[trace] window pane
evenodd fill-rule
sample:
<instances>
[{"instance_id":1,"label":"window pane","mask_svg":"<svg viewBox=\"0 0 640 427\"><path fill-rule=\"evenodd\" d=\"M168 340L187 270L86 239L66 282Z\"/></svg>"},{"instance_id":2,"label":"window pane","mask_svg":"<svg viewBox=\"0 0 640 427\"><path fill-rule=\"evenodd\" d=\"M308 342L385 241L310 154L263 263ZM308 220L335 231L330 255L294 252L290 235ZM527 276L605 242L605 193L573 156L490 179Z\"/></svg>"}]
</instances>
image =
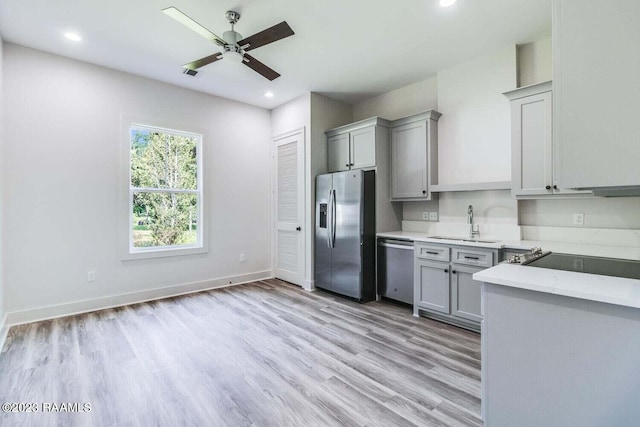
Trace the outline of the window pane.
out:
<instances>
[{"instance_id":1,"label":"window pane","mask_svg":"<svg viewBox=\"0 0 640 427\"><path fill-rule=\"evenodd\" d=\"M176 135L134 126L131 129L131 186L146 188L197 189L197 138L188 136Z\"/></svg>"},{"instance_id":2,"label":"window pane","mask_svg":"<svg viewBox=\"0 0 640 427\"><path fill-rule=\"evenodd\" d=\"M169 246L194 245L198 243L197 223L198 209L197 204L198 196L193 194L159 193L148 193L138 192L133 194L133 212L132 219L133 247L138 248Z\"/></svg>"}]
</instances>

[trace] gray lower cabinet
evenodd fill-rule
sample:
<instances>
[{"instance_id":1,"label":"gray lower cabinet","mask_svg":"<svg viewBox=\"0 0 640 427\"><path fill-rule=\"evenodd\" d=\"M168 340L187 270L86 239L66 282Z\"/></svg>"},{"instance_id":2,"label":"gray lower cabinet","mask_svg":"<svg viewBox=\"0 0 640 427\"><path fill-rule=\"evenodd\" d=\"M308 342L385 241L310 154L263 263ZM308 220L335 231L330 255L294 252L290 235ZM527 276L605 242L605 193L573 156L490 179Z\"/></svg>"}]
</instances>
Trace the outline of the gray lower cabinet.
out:
<instances>
[{"instance_id":1,"label":"gray lower cabinet","mask_svg":"<svg viewBox=\"0 0 640 427\"><path fill-rule=\"evenodd\" d=\"M481 301L481 289L482 283L477 281L473 280L472 275L484 268L479 268L453 265L451 272L451 314L463 318L477 322L482 322Z\"/></svg>"},{"instance_id":2,"label":"gray lower cabinet","mask_svg":"<svg viewBox=\"0 0 640 427\"><path fill-rule=\"evenodd\" d=\"M414 316L422 315L479 332L482 319L481 302L482 283L472 279L473 274L494 265L498 258L498 250L473 247L455 246L415 242L414 285Z\"/></svg>"},{"instance_id":3,"label":"gray lower cabinet","mask_svg":"<svg viewBox=\"0 0 640 427\"><path fill-rule=\"evenodd\" d=\"M415 274L414 278L417 278L416 282L419 286L415 289L417 306L448 314L450 311L450 287L449 264L447 263L426 261L418 259L415 264Z\"/></svg>"}]
</instances>

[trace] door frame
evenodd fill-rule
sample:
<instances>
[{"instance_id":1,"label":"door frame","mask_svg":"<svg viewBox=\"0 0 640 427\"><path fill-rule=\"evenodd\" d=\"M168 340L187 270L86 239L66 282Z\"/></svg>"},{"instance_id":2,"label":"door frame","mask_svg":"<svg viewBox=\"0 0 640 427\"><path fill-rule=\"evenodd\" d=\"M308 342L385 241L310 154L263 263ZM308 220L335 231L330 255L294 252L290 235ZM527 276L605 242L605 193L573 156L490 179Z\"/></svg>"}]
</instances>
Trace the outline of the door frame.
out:
<instances>
[{"instance_id":1,"label":"door frame","mask_svg":"<svg viewBox=\"0 0 640 427\"><path fill-rule=\"evenodd\" d=\"M302 243L301 242L302 252L302 261L299 282L291 282L297 285L305 288L307 272L306 269L306 255L308 236L309 230L305 230L307 227L307 218L308 212L306 204L306 149L306 131L304 126L272 137L271 140L271 156L272 160L271 175L271 219L270 224L271 246L271 264L272 276L276 278L276 267L277 249L276 244L277 224L277 199L276 195L277 181L277 143L282 140L296 135L300 135L301 145L301 149L298 155L299 162L302 166L298 173L301 180L302 193L300 194L299 207L302 217L300 222Z\"/></svg>"}]
</instances>

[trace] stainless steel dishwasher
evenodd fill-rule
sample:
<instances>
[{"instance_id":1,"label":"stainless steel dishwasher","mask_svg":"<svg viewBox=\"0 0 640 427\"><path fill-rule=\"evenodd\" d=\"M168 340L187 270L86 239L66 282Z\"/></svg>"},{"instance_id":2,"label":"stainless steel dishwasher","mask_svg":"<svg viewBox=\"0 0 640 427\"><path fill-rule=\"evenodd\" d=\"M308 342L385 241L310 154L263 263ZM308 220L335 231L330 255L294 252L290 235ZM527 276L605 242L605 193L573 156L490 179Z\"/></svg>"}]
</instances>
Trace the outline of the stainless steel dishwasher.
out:
<instances>
[{"instance_id":1,"label":"stainless steel dishwasher","mask_svg":"<svg viewBox=\"0 0 640 427\"><path fill-rule=\"evenodd\" d=\"M400 240L382 238L378 240L377 276L378 292L380 296L409 304L413 304L414 275L414 251L413 242Z\"/></svg>"}]
</instances>

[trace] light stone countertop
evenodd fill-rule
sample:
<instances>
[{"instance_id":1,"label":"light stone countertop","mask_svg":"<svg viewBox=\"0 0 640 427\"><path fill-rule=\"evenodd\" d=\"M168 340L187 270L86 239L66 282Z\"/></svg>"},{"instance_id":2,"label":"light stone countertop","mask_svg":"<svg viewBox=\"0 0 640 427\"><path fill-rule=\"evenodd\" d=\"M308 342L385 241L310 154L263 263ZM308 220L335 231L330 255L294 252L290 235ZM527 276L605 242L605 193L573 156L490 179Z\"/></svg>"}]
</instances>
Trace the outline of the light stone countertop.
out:
<instances>
[{"instance_id":1,"label":"light stone countertop","mask_svg":"<svg viewBox=\"0 0 640 427\"><path fill-rule=\"evenodd\" d=\"M474 274L473 278L478 281L535 291L636 308L640 308L640 280L526 266L502 263ZM535 247L541 247L544 251L589 256L635 260L640 260L640 247L633 247L527 240L504 240L497 243L467 242L460 240L432 239L428 233L401 231L377 233L377 237L383 237L422 242L504 249L514 249L529 250ZM461 235L459 239L466 239Z\"/></svg>"},{"instance_id":2,"label":"light stone countertop","mask_svg":"<svg viewBox=\"0 0 640 427\"><path fill-rule=\"evenodd\" d=\"M474 280L522 289L618 305L636 308L640 308L640 280L574 272L502 263L474 274Z\"/></svg>"},{"instance_id":3,"label":"light stone countertop","mask_svg":"<svg viewBox=\"0 0 640 427\"><path fill-rule=\"evenodd\" d=\"M640 260L640 247L631 247L588 244L525 240L502 240L497 243L467 242L459 240L432 239L428 233L401 231L385 232L377 233L377 237L383 237L422 242L481 247L503 249L514 249L529 250L535 247L540 247L545 251L549 251L560 253L590 256L636 260ZM460 239L465 239L466 237L460 235ZM498 240L487 237L487 240ZM481 236L479 240L485 240Z\"/></svg>"}]
</instances>

